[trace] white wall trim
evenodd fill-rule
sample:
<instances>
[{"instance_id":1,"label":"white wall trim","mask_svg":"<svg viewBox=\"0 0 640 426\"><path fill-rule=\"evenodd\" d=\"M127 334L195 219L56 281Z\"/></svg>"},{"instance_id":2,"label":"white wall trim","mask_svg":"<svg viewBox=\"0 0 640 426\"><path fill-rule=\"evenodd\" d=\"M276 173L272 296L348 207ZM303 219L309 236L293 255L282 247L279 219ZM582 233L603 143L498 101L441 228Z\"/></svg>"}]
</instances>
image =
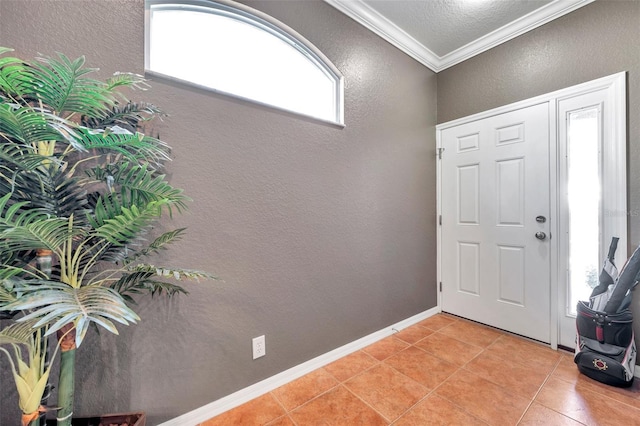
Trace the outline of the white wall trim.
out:
<instances>
[{"instance_id":1,"label":"white wall trim","mask_svg":"<svg viewBox=\"0 0 640 426\"><path fill-rule=\"evenodd\" d=\"M406 319L319 356L231 394L199 408L163 423L159 426L194 426L224 412L241 405L328 364L378 341L434 315L441 311L439 305L435 307Z\"/></svg>"},{"instance_id":2,"label":"white wall trim","mask_svg":"<svg viewBox=\"0 0 640 426\"><path fill-rule=\"evenodd\" d=\"M556 0L458 49L440 57L395 24L361 0L324 0L324 1L375 33L435 72L441 71L463 61L536 28L588 4L596 0Z\"/></svg>"}]
</instances>

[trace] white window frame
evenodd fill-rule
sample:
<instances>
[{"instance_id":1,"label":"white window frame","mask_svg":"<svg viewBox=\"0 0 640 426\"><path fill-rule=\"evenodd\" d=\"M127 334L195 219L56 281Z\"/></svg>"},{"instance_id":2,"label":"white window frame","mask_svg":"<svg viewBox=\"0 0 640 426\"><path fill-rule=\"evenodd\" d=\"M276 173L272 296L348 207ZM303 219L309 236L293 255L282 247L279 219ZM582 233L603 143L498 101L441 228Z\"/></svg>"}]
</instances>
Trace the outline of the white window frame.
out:
<instances>
[{"instance_id":1,"label":"white window frame","mask_svg":"<svg viewBox=\"0 0 640 426\"><path fill-rule=\"evenodd\" d=\"M557 180L559 186L565 185L567 180L567 156L566 113L573 111L565 102L574 99L582 99L585 95L598 94L600 111L599 116L601 127L599 159L600 163L601 199L600 221L601 231L599 246L599 262L604 262L612 236L619 238L615 259L620 271L628 255L628 247L627 170L626 154L627 146L626 127L627 123L626 106L626 73L621 72L560 91L556 97L555 104L558 125L557 132L558 161ZM568 239L570 219L566 194L557 193L558 233L560 244L558 248L558 320L559 328L558 344L570 348L575 334L575 315L569 314L569 243ZM596 104L584 104L583 107L592 107Z\"/></svg>"},{"instance_id":2,"label":"white window frame","mask_svg":"<svg viewBox=\"0 0 640 426\"><path fill-rule=\"evenodd\" d=\"M151 75L174 81L204 90L246 101L271 108L311 118L344 127L344 76L320 50L294 30L271 16L242 4L226 0L188 0L184 1L172 0L145 0L145 73ZM334 82L335 117L330 120L320 118L298 111L271 104L232 93L220 90L168 75L150 69L150 44L151 6L176 10L185 10L213 14L239 20L268 33L287 43L303 55L328 77Z\"/></svg>"}]
</instances>

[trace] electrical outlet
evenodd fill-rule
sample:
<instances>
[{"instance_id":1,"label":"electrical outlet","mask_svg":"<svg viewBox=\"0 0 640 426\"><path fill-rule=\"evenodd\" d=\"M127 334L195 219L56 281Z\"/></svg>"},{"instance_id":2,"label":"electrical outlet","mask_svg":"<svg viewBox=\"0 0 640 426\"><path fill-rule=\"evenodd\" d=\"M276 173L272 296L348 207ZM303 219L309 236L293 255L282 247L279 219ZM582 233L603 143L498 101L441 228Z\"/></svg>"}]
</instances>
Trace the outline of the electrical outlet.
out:
<instances>
[{"instance_id":1,"label":"electrical outlet","mask_svg":"<svg viewBox=\"0 0 640 426\"><path fill-rule=\"evenodd\" d=\"M253 359L256 359L265 356L266 354L265 336L263 335L252 339L253 355Z\"/></svg>"}]
</instances>

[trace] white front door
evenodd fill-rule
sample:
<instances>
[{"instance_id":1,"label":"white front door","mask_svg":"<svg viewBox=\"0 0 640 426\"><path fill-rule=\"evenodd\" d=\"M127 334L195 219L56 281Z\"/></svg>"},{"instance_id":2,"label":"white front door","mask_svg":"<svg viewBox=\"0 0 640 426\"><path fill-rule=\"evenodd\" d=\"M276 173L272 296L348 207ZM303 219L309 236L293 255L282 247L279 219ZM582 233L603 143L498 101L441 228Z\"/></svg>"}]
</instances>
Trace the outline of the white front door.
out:
<instances>
[{"instance_id":1,"label":"white front door","mask_svg":"<svg viewBox=\"0 0 640 426\"><path fill-rule=\"evenodd\" d=\"M441 252L442 310L544 342L550 342L550 248L549 137L549 104L547 102L441 130L440 143L442 148L441 175L441 201L442 229Z\"/></svg>"}]
</instances>

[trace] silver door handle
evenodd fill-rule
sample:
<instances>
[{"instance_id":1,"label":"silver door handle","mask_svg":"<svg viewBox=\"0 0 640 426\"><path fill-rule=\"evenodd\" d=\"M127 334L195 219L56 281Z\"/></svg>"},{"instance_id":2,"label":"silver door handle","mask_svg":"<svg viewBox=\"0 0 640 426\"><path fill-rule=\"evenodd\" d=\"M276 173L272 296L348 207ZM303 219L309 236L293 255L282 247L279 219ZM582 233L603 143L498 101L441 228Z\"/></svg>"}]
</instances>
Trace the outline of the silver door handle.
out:
<instances>
[{"instance_id":1,"label":"silver door handle","mask_svg":"<svg viewBox=\"0 0 640 426\"><path fill-rule=\"evenodd\" d=\"M544 232L539 231L535 233L535 237L540 240L545 240L546 238L546 233Z\"/></svg>"}]
</instances>

